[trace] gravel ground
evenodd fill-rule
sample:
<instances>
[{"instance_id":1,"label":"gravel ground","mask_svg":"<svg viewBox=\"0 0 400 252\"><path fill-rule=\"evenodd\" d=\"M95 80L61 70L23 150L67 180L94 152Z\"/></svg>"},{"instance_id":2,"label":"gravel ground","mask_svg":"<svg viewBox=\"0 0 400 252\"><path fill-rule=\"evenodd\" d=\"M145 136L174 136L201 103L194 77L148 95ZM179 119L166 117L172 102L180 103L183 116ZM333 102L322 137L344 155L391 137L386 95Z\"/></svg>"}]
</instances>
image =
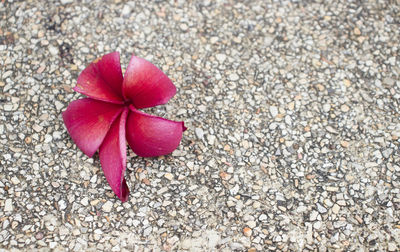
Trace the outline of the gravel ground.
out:
<instances>
[{"instance_id":1,"label":"gravel ground","mask_svg":"<svg viewBox=\"0 0 400 252\"><path fill-rule=\"evenodd\" d=\"M237 1L229 0L207 1L78 1L21 1L1 0L0 6L0 207L0 250L52 249L78 251L137 251L162 250L217 251L380 250L396 251L400 249L400 44L400 4L399 0L383 1ZM103 175L98 156L89 159L75 146L64 127L61 114L70 102L83 96L72 91L79 73L95 58L112 51L121 51L122 66L126 67L132 53L149 60L166 72L177 86L179 92L168 104L146 111L174 120L184 120L188 128L178 149L170 155L157 158L139 158L129 150L126 179L132 192L129 201L123 204L114 196Z\"/></svg>"}]
</instances>

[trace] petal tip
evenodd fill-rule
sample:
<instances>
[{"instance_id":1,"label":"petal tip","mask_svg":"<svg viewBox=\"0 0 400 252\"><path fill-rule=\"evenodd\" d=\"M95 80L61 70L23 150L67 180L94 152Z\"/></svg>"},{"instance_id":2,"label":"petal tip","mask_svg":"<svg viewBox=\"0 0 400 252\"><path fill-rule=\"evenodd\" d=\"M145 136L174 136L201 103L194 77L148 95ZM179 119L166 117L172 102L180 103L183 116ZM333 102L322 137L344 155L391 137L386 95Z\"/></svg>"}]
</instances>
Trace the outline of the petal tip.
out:
<instances>
[{"instance_id":1,"label":"petal tip","mask_svg":"<svg viewBox=\"0 0 400 252\"><path fill-rule=\"evenodd\" d=\"M123 103L122 90L122 85L123 77L120 64L120 56L118 51L104 55L94 60L79 74L76 85L73 90L94 99L118 104Z\"/></svg>"},{"instance_id":2,"label":"petal tip","mask_svg":"<svg viewBox=\"0 0 400 252\"><path fill-rule=\"evenodd\" d=\"M181 122L182 126L182 132L186 131L188 129L185 125L183 121Z\"/></svg>"},{"instance_id":3,"label":"petal tip","mask_svg":"<svg viewBox=\"0 0 400 252\"><path fill-rule=\"evenodd\" d=\"M112 123L120 113L122 110L121 106L117 105L104 103L88 98L83 98L85 99L76 100L70 103L67 108L62 114L64 124L71 138L82 152L91 158L96 152L103 141Z\"/></svg>"},{"instance_id":4,"label":"petal tip","mask_svg":"<svg viewBox=\"0 0 400 252\"><path fill-rule=\"evenodd\" d=\"M174 121L146 114L140 111L135 111L128 116L127 125L127 135L126 133L127 140L131 148L138 156L145 157L153 157L171 154L179 145L182 138L182 133L186 128L183 121L181 122Z\"/></svg>"},{"instance_id":5,"label":"petal tip","mask_svg":"<svg viewBox=\"0 0 400 252\"><path fill-rule=\"evenodd\" d=\"M124 202L128 201L129 197L129 192L130 192L125 179L123 179L121 186L121 195L118 195L118 198L123 202Z\"/></svg>"},{"instance_id":6,"label":"petal tip","mask_svg":"<svg viewBox=\"0 0 400 252\"><path fill-rule=\"evenodd\" d=\"M156 66L150 62L142 58L132 55L124 76L123 85L122 83L124 97L133 101L135 107L139 109L157 106L167 103L176 93L176 87L166 74Z\"/></svg>"},{"instance_id":7,"label":"petal tip","mask_svg":"<svg viewBox=\"0 0 400 252\"><path fill-rule=\"evenodd\" d=\"M117 197L123 202L128 201L129 190L126 183L124 176L126 168L126 151L125 128L126 119L128 112L125 108L118 120L114 121L102 144L99 149L100 162L105 176L111 188Z\"/></svg>"}]
</instances>

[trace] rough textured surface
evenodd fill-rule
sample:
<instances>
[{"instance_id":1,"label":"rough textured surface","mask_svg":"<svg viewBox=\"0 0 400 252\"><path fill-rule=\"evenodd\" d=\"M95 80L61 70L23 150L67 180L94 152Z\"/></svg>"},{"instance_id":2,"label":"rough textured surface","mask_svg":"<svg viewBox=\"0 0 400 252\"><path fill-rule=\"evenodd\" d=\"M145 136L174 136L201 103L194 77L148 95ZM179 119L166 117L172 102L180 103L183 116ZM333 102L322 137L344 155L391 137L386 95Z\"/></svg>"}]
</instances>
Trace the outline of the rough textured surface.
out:
<instances>
[{"instance_id":1,"label":"rough textured surface","mask_svg":"<svg viewBox=\"0 0 400 252\"><path fill-rule=\"evenodd\" d=\"M399 40L400 4L399 0L387 1L256 1L108 1L3 1L0 8L0 249L47 248L82 250L130 251L140 249L201 251L206 250L232 251L291 250L400 250L400 236L400 85ZM132 192L129 201L123 204L112 193L101 170L98 155L88 158L75 146L62 123L61 113L71 101L83 96L71 91L81 70L97 57L115 50L121 51L122 65L126 67L132 52L151 61L165 71L178 87L178 93L167 105L146 111L175 120L184 120L189 129L185 132L182 144L172 155L156 158L138 158L129 150L126 177Z\"/></svg>"}]
</instances>

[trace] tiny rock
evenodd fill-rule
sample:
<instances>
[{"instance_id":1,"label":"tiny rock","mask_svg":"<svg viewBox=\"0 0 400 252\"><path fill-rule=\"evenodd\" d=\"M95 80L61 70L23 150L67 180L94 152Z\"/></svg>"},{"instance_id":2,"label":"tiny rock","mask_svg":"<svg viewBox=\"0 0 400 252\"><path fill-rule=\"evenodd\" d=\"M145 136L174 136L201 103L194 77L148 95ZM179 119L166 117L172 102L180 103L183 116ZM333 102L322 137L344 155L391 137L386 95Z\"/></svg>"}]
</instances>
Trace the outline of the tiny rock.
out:
<instances>
[{"instance_id":1,"label":"tiny rock","mask_svg":"<svg viewBox=\"0 0 400 252\"><path fill-rule=\"evenodd\" d=\"M276 117L278 114L278 108L275 106L270 106L269 111L270 109L270 113L272 117Z\"/></svg>"},{"instance_id":2,"label":"tiny rock","mask_svg":"<svg viewBox=\"0 0 400 252\"><path fill-rule=\"evenodd\" d=\"M171 181L173 179L173 175L171 173L167 173L163 176L166 178Z\"/></svg>"},{"instance_id":3,"label":"tiny rock","mask_svg":"<svg viewBox=\"0 0 400 252\"><path fill-rule=\"evenodd\" d=\"M113 203L109 201L107 201L104 205L103 203L102 210L105 212L111 212L113 205Z\"/></svg>"},{"instance_id":4,"label":"tiny rock","mask_svg":"<svg viewBox=\"0 0 400 252\"><path fill-rule=\"evenodd\" d=\"M199 139L203 139L204 135L204 133L203 129L199 128L195 128L195 133L196 135Z\"/></svg>"},{"instance_id":5,"label":"tiny rock","mask_svg":"<svg viewBox=\"0 0 400 252\"><path fill-rule=\"evenodd\" d=\"M341 111L344 112L348 112L350 110L349 106L348 106L345 104L344 103L341 107Z\"/></svg>"},{"instance_id":6,"label":"tiny rock","mask_svg":"<svg viewBox=\"0 0 400 252\"><path fill-rule=\"evenodd\" d=\"M355 27L353 31L354 31L354 34L358 36L361 35L361 32L359 28L357 27Z\"/></svg>"},{"instance_id":7,"label":"tiny rock","mask_svg":"<svg viewBox=\"0 0 400 252\"><path fill-rule=\"evenodd\" d=\"M13 204L12 199L6 199L5 201L4 210L5 212L9 212L13 211Z\"/></svg>"},{"instance_id":8,"label":"tiny rock","mask_svg":"<svg viewBox=\"0 0 400 252\"><path fill-rule=\"evenodd\" d=\"M229 180L231 176L227 173L223 171L219 174L221 178L221 179L225 180Z\"/></svg>"},{"instance_id":9,"label":"tiny rock","mask_svg":"<svg viewBox=\"0 0 400 252\"><path fill-rule=\"evenodd\" d=\"M235 81L239 80L239 76L235 73L233 73L229 75L229 79L232 81Z\"/></svg>"},{"instance_id":10,"label":"tiny rock","mask_svg":"<svg viewBox=\"0 0 400 252\"><path fill-rule=\"evenodd\" d=\"M250 237L252 234L252 229L248 227L246 227L243 229L243 233L246 237Z\"/></svg>"},{"instance_id":11,"label":"tiny rock","mask_svg":"<svg viewBox=\"0 0 400 252\"><path fill-rule=\"evenodd\" d=\"M340 142L340 143L343 148L347 148L349 146L349 142L344 140Z\"/></svg>"}]
</instances>

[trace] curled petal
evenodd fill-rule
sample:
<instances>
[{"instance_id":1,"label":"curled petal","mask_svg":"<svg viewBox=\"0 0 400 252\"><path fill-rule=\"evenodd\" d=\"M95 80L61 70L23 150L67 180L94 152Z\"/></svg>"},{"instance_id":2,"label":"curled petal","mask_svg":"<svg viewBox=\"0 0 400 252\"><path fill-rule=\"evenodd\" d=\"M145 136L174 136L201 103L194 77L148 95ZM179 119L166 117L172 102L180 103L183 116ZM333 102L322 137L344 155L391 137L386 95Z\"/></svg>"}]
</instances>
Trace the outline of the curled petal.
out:
<instances>
[{"instance_id":1,"label":"curled petal","mask_svg":"<svg viewBox=\"0 0 400 252\"><path fill-rule=\"evenodd\" d=\"M143 157L151 157L169 154L177 148L181 140L183 132L186 128L183 122L178 122L169 120L159 117L149 115L137 110L130 105L131 112L128 117L127 122L127 133L126 135L129 145L136 154Z\"/></svg>"},{"instance_id":2,"label":"curled petal","mask_svg":"<svg viewBox=\"0 0 400 252\"><path fill-rule=\"evenodd\" d=\"M146 108L167 103L176 93L176 87L168 77L159 69L154 65L144 59L134 56L133 55L124 76L123 85L123 94L125 98L131 101L136 108Z\"/></svg>"},{"instance_id":3,"label":"curled petal","mask_svg":"<svg viewBox=\"0 0 400 252\"><path fill-rule=\"evenodd\" d=\"M106 178L109 184L114 192L120 199L123 202L127 201L129 193L129 190L125 180L124 175L126 168L126 158L127 154L126 150L125 127L127 115L129 110L126 108L122 113L119 118L120 119L115 120L110 129L99 149L99 155L102 168Z\"/></svg>"},{"instance_id":4,"label":"curled petal","mask_svg":"<svg viewBox=\"0 0 400 252\"><path fill-rule=\"evenodd\" d=\"M66 111L62 113L64 123L71 137L76 144L84 153L90 157L94 154L101 144L113 122L121 112L123 110L123 106L99 101L88 98L77 100L70 103Z\"/></svg>"},{"instance_id":5,"label":"curled petal","mask_svg":"<svg viewBox=\"0 0 400 252\"><path fill-rule=\"evenodd\" d=\"M74 90L87 96L94 99L119 104L123 104L122 87L123 78L120 63L120 57L119 52L114 52L103 56L97 59L93 62L85 69L82 72L78 77L77 84Z\"/></svg>"}]
</instances>

